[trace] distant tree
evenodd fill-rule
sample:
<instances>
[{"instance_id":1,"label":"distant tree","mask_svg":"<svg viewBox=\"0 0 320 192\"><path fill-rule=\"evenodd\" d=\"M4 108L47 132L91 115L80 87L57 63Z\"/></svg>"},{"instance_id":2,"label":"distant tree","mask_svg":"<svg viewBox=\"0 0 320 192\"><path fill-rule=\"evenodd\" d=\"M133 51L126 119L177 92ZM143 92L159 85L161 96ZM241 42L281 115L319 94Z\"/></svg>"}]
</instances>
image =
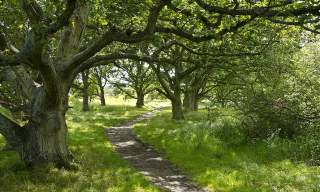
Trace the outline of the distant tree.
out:
<instances>
[{"instance_id":1,"label":"distant tree","mask_svg":"<svg viewBox=\"0 0 320 192\"><path fill-rule=\"evenodd\" d=\"M109 76L112 69L113 65L108 65L104 66L99 66L94 68L93 71L92 75L95 79L93 81L96 86L97 87L96 92L99 97L101 106L105 106L106 105L105 92L105 88L108 82L108 78L107 77Z\"/></svg>"},{"instance_id":2,"label":"distant tree","mask_svg":"<svg viewBox=\"0 0 320 192\"><path fill-rule=\"evenodd\" d=\"M110 74L113 76L113 80L108 80L114 87L118 89L129 97L135 99L136 99L136 107L140 108L144 106L145 96L154 90L155 76L149 64L145 62L140 61L136 61L133 63L123 60L125 61L119 61L115 62L115 66L116 66L115 70L113 74ZM133 94L132 89L134 92Z\"/></svg>"}]
</instances>

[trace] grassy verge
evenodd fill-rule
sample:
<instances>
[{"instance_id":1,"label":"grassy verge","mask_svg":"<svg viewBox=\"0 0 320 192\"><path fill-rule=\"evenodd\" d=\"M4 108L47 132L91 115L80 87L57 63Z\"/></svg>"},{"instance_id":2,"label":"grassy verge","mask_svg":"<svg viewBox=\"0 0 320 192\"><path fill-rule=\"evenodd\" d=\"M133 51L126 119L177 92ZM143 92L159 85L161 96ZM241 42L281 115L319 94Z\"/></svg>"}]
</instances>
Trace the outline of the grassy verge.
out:
<instances>
[{"instance_id":1,"label":"grassy verge","mask_svg":"<svg viewBox=\"0 0 320 192\"><path fill-rule=\"evenodd\" d=\"M116 154L107 140L104 134L104 127L112 126L131 119L147 109L137 109L131 106L123 105L124 103L113 99L114 105L109 105L105 107L94 105L91 112L80 112L80 103L74 103L73 108L68 112L67 119L69 130L69 146L79 164L79 170L75 171L58 170L54 168L37 169L32 171L27 170L19 159L17 154L13 152L0 152L0 191L16 192L20 191L41 192L75 192L79 191L102 192L102 191L115 192L144 191L148 192L159 191L153 186ZM4 140L0 136L0 147L4 146Z\"/></svg>"},{"instance_id":2,"label":"grassy verge","mask_svg":"<svg viewBox=\"0 0 320 192\"><path fill-rule=\"evenodd\" d=\"M206 115L204 112L191 113L187 115L187 120L178 122L170 119L170 111L164 111L158 116L149 121L143 122L135 126L135 132L142 140L152 145L159 150L165 153L169 159L179 167L183 169L200 185L208 187L211 191L236 192L264 191L287 192L303 191L305 192L320 191L320 167L314 167L308 166L303 163L294 163L291 161L290 146L285 142L275 145L266 143L246 144L230 144L211 135L207 135L201 122Z\"/></svg>"}]
</instances>

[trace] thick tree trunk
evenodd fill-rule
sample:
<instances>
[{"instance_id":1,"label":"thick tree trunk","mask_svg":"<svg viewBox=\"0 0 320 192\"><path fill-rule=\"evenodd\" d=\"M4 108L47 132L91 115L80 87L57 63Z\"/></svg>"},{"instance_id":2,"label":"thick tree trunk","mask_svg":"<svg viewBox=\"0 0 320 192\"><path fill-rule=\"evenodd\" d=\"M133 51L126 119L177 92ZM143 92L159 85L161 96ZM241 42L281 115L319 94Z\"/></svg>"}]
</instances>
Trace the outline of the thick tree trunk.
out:
<instances>
[{"instance_id":1,"label":"thick tree trunk","mask_svg":"<svg viewBox=\"0 0 320 192\"><path fill-rule=\"evenodd\" d=\"M106 105L105 96L104 87L103 86L99 86L100 90L100 95L99 93L100 97L100 100L101 106L105 106Z\"/></svg>"},{"instance_id":2,"label":"thick tree trunk","mask_svg":"<svg viewBox=\"0 0 320 192\"><path fill-rule=\"evenodd\" d=\"M184 118L184 114L183 112L181 99L176 98L176 99L171 100L172 108L172 119L177 120L183 120Z\"/></svg>"},{"instance_id":3,"label":"thick tree trunk","mask_svg":"<svg viewBox=\"0 0 320 192\"><path fill-rule=\"evenodd\" d=\"M68 102L67 93L62 91L61 94L57 94L57 103L53 102L51 97L48 97L45 92L44 88L38 88L34 93L31 105L31 110L29 122L23 127L4 116L0 114L0 133L4 136L6 141L10 146L13 149L18 152L21 158L26 164L28 166L35 166L41 164L47 164L52 163L58 167L69 167L69 161L71 157L67 144L67 128L65 118L65 114L67 110Z\"/></svg>"},{"instance_id":4,"label":"thick tree trunk","mask_svg":"<svg viewBox=\"0 0 320 192\"><path fill-rule=\"evenodd\" d=\"M20 154L21 158L26 164L31 166L35 165L53 163L59 167L66 167L71 157L68 149L67 142L67 128L65 120L65 116L62 111L56 110L58 111L48 111L43 114L43 120L39 123L31 122L24 128L29 131L27 131L23 138L22 146L17 150Z\"/></svg>"},{"instance_id":5,"label":"thick tree trunk","mask_svg":"<svg viewBox=\"0 0 320 192\"><path fill-rule=\"evenodd\" d=\"M137 96L136 107L139 108L143 107L144 105L144 93L142 92L137 92Z\"/></svg>"}]
</instances>

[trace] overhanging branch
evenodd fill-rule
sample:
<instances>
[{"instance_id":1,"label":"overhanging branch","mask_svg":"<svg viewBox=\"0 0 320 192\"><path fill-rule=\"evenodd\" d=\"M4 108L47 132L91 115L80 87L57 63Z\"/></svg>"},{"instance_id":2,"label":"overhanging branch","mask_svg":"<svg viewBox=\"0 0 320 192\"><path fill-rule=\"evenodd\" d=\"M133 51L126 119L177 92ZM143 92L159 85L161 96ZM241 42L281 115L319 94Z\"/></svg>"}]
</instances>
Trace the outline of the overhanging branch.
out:
<instances>
[{"instance_id":1,"label":"overhanging branch","mask_svg":"<svg viewBox=\"0 0 320 192\"><path fill-rule=\"evenodd\" d=\"M131 35L127 34L126 30L122 31L119 31L112 29L106 32L95 42L89 46L81 52L75 55L71 60L64 64L65 66L65 72L68 73L72 72L79 65L84 62L88 59L93 56L107 45L112 43L116 41L126 43L137 43L149 38L155 32L155 28L157 20L161 10L165 5L164 1L158 0L150 10L148 18L148 22L144 30Z\"/></svg>"},{"instance_id":2,"label":"overhanging branch","mask_svg":"<svg viewBox=\"0 0 320 192\"><path fill-rule=\"evenodd\" d=\"M66 9L64 11L57 19L55 23L50 24L47 30L47 34L53 34L55 33L63 27L67 25L68 25L70 17L71 17L76 7L76 4L77 0L68 0L66 5Z\"/></svg>"}]
</instances>

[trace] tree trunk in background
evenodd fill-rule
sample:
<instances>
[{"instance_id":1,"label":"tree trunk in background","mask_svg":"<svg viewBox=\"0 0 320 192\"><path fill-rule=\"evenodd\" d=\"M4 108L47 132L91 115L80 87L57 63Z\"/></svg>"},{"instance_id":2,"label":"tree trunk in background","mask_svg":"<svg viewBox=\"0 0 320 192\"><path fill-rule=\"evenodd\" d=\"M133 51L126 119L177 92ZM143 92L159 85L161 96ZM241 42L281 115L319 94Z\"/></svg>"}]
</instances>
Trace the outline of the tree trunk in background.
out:
<instances>
[{"instance_id":1,"label":"tree trunk in background","mask_svg":"<svg viewBox=\"0 0 320 192\"><path fill-rule=\"evenodd\" d=\"M101 85L99 85L100 93L99 94L101 106L105 106L106 105L105 96L104 87Z\"/></svg>"},{"instance_id":2,"label":"tree trunk in background","mask_svg":"<svg viewBox=\"0 0 320 192\"><path fill-rule=\"evenodd\" d=\"M184 119L184 115L183 112L181 99L173 99L172 101L171 99L172 109L172 119L177 120L182 120Z\"/></svg>"},{"instance_id":3,"label":"tree trunk in background","mask_svg":"<svg viewBox=\"0 0 320 192\"><path fill-rule=\"evenodd\" d=\"M197 96L194 98L194 111L198 111L199 107L199 100Z\"/></svg>"},{"instance_id":4,"label":"tree trunk in background","mask_svg":"<svg viewBox=\"0 0 320 192\"><path fill-rule=\"evenodd\" d=\"M175 79L174 81L173 90L173 98L171 99L172 107L172 119L177 120L183 120L184 118L183 108L181 98L181 86L179 81Z\"/></svg>"},{"instance_id":5,"label":"tree trunk in background","mask_svg":"<svg viewBox=\"0 0 320 192\"><path fill-rule=\"evenodd\" d=\"M185 92L184 97L183 104L183 108L184 106L185 111L197 111L198 109L198 101L197 96L195 92L190 90L190 91Z\"/></svg>"},{"instance_id":6,"label":"tree trunk in background","mask_svg":"<svg viewBox=\"0 0 320 192\"><path fill-rule=\"evenodd\" d=\"M81 74L83 86L82 92L83 100L83 104L82 111L88 111L90 110L89 105L89 83L88 79L89 79L87 70L86 72L82 72Z\"/></svg>"},{"instance_id":7,"label":"tree trunk in background","mask_svg":"<svg viewBox=\"0 0 320 192\"><path fill-rule=\"evenodd\" d=\"M144 93L142 91L138 91L137 93L137 97L136 106L138 108L140 108L144 106Z\"/></svg>"}]
</instances>

